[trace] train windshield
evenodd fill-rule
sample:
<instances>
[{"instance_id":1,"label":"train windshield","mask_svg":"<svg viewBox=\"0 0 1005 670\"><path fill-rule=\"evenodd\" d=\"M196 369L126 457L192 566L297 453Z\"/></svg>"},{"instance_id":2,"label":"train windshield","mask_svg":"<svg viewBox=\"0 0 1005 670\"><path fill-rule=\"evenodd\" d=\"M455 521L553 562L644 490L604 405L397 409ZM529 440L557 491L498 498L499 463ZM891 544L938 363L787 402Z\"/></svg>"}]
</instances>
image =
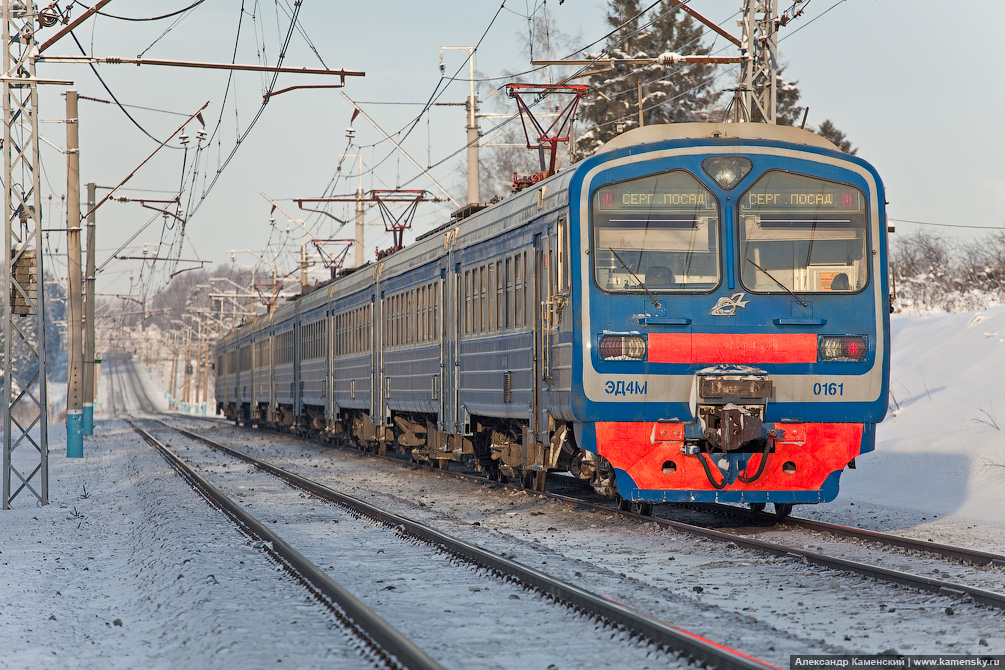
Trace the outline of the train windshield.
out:
<instances>
[{"instance_id":1,"label":"train windshield","mask_svg":"<svg viewBox=\"0 0 1005 670\"><path fill-rule=\"evenodd\" d=\"M853 186L780 171L765 173L739 200L739 236L742 284L749 290L759 292L857 292L868 283L868 218L864 193Z\"/></svg>"},{"instance_id":2,"label":"train windshield","mask_svg":"<svg viewBox=\"0 0 1005 670\"><path fill-rule=\"evenodd\" d=\"M678 170L601 187L593 194L592 205L595 279L600 287L610 292L643 292L644 288L655 292L709 290L719 284L719 206L713 195L690 173Z\"/></svg>"}]
</instances>

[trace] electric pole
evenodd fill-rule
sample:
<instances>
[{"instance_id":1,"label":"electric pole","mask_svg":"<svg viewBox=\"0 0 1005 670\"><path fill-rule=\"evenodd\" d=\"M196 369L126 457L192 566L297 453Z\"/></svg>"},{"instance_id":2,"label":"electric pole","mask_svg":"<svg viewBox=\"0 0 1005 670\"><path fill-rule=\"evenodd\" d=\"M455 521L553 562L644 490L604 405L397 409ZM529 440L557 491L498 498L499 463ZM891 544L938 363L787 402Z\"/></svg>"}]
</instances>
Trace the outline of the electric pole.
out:
<instances>
[{"instance_id":1,"label":"electric pole","mask_svg":"<svg viewBox=\"0 0 1005 670\"><path fill-rule=\"evenodd\" d=\"M66 423L67 439L67 458L83 458L83 369L82 320L81 251L78 108L77 92L71 89L66 92L67 178L67 247L68 269L68 314L67 318L68 364L67 417Z\"/></svg>"},{"instance_id":2,"label":"electric pole","mask_svg":"<svg viewBox=\"0 0 1005 670\"><path fill-rule=\"evenodd\" d=\"M736 121L752 121L755 110L759 112L763 123L776 124L777 100L777 37L778 19L777 0L744 0L742 17L738 22L742 30L741 52L743 57L741 78L734 117Z\"/></svg>"},{"instance_id":3,"label":"electric pole","mask_svg":"<svg viewBox=\"0 0 1005 670\"><path fill-rule=\"evenodd\" d=\"M3 438L2 449L3 469L2 506L6 511L22 492L31 495L33 503L48 504L48 440L47 391L45 381L44 293L43 286L39 144L38 131L38 97L35 64L37 49L35 38L36 15L33 3L2 0L3 50L4 174L4 232L3 271L0 275L0 313L3 331Z\"/></svg>"},{"instance_id":4,"label":"electric pole","mask_svg":"<svg viewBox=\"0 0 1005 670\"><path fill-rule=\"evenodd\" d=\"M95 378L95 327L94 323L95 309L95 214L94 209L96 193L96 185L92 182L86 185L87 195L87 246L86 275L84 279L85 302L84 309L84 350L83 354L84 386L83 419L84 436L93 436L93 413L96 389Z\"/></svg>"},{"instance_id":5,"label":"electric pole","mask_svg":"<svg viewBox=\"0 0 1005 670\"><path fill-rule=\"evenodd\" d=\"M465 106L467 113L467 199L468 205L480 203L479 160L479 145L480 137L477 113L477 101L475 89L475 48L470 46L448 46L440 48L440 61L441 77L445 72L445 66L443 62L443 50L457 50L467 54L469 67L469 95Z\"/></svg>"}]
</instances>

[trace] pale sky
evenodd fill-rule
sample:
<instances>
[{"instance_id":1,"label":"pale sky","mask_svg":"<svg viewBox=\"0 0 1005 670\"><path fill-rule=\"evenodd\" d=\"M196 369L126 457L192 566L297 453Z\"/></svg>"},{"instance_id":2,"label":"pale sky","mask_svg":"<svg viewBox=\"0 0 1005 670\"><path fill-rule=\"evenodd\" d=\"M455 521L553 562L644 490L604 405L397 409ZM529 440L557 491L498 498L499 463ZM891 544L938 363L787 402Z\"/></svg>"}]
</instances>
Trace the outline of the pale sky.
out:
<instances>
[{"instance_id":1,"label":"pale sky","mask_svg":"<svg viewBox=\"0 0 1005 670\"><path fill-rule=\"evenodd\" d=\"M886 183L890 218L955 226L1005 228L1005 127L998 119L1005 104L1005 82L998 33L1005 20L1005 2L982 0L959 5L931 0L809 0L804 15L782 29L779 51L787 79L798 81L811 126L830 118L877 169ZM211 103L204 116L210 135L222 119L213 143L202 151L194 185L188 169L182 200L187 210L200 207L188 224L182 257L230 264L232 250L277 249L282 273L294 272L302 233L278 210L270 226L270 205L258 194L267 193L294 217L306 219L315 237L352 237L351 227L336 231L332 221L300 212L291 199L320 196L334 179L339 158L349 145L346 135L352 109L337 90L299 90L274 97L208 196L198 205L217 169L258 111L268 76L254 73L235 74L224 106L227 72L125 65L102 65L97 69L116 97L148 132L163 139L207 101ZM476 61L480 100L504 83L503 73L531 69L522 45L531 12L548 10L557 28L583 48L608 32L601 0L532 1L482 2L463 1L342 3L304 0L299 14L303 29L327 67L366 72L365 78L348 77L344 91L390 134L408 127L440 85L440 47L479 45ZM289 1L207 0L181 19L131 23L97 16L74 32L92 55L230 62L240 19L237 63L275 63L288 23ZM114 187L157 147L113 105L80 101L81 180ZM464 108L438 105L416 123L402 145L421 166L442 163L431 174L459 200L464 201ZM435 188L362 118L357 118L351 153L361 153L366 171L363 188ZM99 210L98 265L156 214L135 204L108 203ZM128 197L170 198L182 183L183 150L165 149L129 183ZM47 228L65 216L57 206L65 191L65 158L47 145L43 150L43 197ZM80 96L111 99L87 65L39 64L39 77L72 79ZM115 0L102 11L129 17L155 16L188 6L191 0ZM124 294L141 274L139 261L110 262L99 278L99 292ZM447 76L459 70L459 81L441 83L437 103L463 103L469 88L462 52L444 51ZM735 18L741 0L693 0L690 6L738 36ZM160 240L178 240L177 228L163 233L160 217L121 254L137 255L145 242L151 256ZM925 231L963 240L985 235L987 231L897 222L898 234ZM300 32L292 37L284 66L322 67ZM453 206L421 205L409 239L445 221ZM63 89L50 86L41 92L40 119L64 118ZM368 214L366 257L389 244L376 210ZM283 74L275 87L337 83L336 79ZM344 195L356 189L355 165L348 159L333 192ZM51 143L65 147L64 126L45 122L41 132ZM271 272L250 252L236 251L236 264ZM45 54L79 55L78 48L68 36ZM196 159L196 124L189 126L188 168ZM64 254L65 240L52 232L46 247ZM64 276L65 259L49 261L49 267ZM733 86L732 77L721 77L721 88ZM719 37L715 50L728 45ZM483 130L497 121L482 120ZM44 40L57 29L39 33Z\"/></svg>"}]
</instances>

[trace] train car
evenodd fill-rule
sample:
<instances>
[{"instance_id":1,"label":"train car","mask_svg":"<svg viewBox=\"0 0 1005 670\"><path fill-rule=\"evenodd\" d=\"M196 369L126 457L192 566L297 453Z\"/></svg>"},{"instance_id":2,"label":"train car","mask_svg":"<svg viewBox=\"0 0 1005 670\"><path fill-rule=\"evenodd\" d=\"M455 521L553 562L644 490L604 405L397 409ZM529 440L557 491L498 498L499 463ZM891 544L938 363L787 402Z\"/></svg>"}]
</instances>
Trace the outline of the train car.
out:
<instances>
[{"instance_id":1,"label":"train car","mask_svg":"<svg viewBox=\"0 0 1005 670\"><path fill-rule=\"evenodd\" d=\"M774 506L783 515L795 504L829 501L837 495L840 473L875 446L875 426L885 416L889 371L889 339L886 229L883 185L874 168L807 130L757 124L677 124L637 128L614 139L593 156L503 202L440 227L412 244L327 286L329 328L323 422L317 416L318 403L296 405L290 385L289 415L274 423L323 434L445 465L452 460L466 461L492 478L513 477L541 489L548 471L566 470L627 507L649 512L656 502L715 501ZM278 400L309 359L291 347L288 360L273 356ZM297 314L320 318L323 301L313 294L273 315L276 335Z\"/></svg>"},{"instance_id":2,"label":"train car","mask_svg":"<svg viewBox=\"0 0 1005 670\"><path fill-rule=\"evenodd\" d=\"M312 431L320 431L326 427L326 410L329 380L329 318L331 295L328 287L310 293L297 302L298 361L300 366L297 374L296 399L294 414L304 418L305 428Z\"/></svg>"},{"instance_id":3,"label":"train car","mask_svg":"<svg viewBox=\"0 0 1005 670\"><path fill-rule=\"evenodd\" d=\"M214 386L217 411L229 415L236 414L236 399L235 395L236 383L236 349L237 331L235 330L221 338L215 345L215 368L216 380Z\"/></svg>"},{"instance_id":4,"label":"train car","mask_svg":"<svg viewBox=\"0 0 1005 670\"><path fill-rule=\"evenodd\" d=\"M253 387L249 417L253 422L258 423L266 419L272 399L273 386L272 371L272 314L267 314L256 319L248 326L252 333L252 373Z\"/></svg>"}]
</instances>

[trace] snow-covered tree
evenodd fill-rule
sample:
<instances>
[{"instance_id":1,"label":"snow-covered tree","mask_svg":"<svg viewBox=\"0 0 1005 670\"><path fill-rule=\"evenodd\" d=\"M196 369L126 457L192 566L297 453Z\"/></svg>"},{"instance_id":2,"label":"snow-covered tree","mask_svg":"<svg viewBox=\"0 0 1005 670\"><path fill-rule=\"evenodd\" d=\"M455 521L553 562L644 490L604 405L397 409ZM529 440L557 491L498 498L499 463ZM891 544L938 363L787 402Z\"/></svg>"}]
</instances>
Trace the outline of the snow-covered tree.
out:
<instances>
[{"instance_id":1,"label":"snow-covered tree","mask_svg":"<svg viewBox=\"0 0 1005 670\"><path fill-rule=\"evenodd\" d=\"M602 70L587 79L593 91L583 102L578 116L581 130L578 134L577 151L584 156L589 155L621 131L638 126L640 108L646 126L650 124L704 120L703 114L719 96L713 87L714 65L681 63L667 66L654 63L650 65L616 65L611 69L602 69L599 64L590 70ZM675 3L665 0L645 16L639 17L642 8L640 0L609 0L607 21L615 31L611 33L602 53L585 53L588 58L612 58L623 59L656 58L664 54L707 55L711 48L702 44L703 28L699 22L675 8Z\"/></svg>"},{"instance_id":2,"label":"snow-covered tree","mask_svg":"<svg viewBox=\"0 0 1005 670\"><path fill-rule=\"evenodd\" d=\"M845 133L840 130L829 120L825 120L819 126L816 131L817 134L831 141L842 151L854 156L857 152L857 148L852 147L851 141L846 137Z\"/></svg>"},{"instance_id":3,"label":"snow-covered tree","mask_svg":"<svg viewBox=\"0 0 1005 670\"><path fill-rule=\"evenodd\" d=\"M778 125L801 125L807 108L799 105L801 94L796 81L786 82L782 76L785 68L779 70L778 75L779 79L777 91L776 106L776 121ZM842 151L854 156L857 152L843 131L839 130L833 122L828 119L823 122L813 131L832 142ZM761 121L763 118L755 108L752 116L754 121Z\"/></svg>"}]
</instances>

